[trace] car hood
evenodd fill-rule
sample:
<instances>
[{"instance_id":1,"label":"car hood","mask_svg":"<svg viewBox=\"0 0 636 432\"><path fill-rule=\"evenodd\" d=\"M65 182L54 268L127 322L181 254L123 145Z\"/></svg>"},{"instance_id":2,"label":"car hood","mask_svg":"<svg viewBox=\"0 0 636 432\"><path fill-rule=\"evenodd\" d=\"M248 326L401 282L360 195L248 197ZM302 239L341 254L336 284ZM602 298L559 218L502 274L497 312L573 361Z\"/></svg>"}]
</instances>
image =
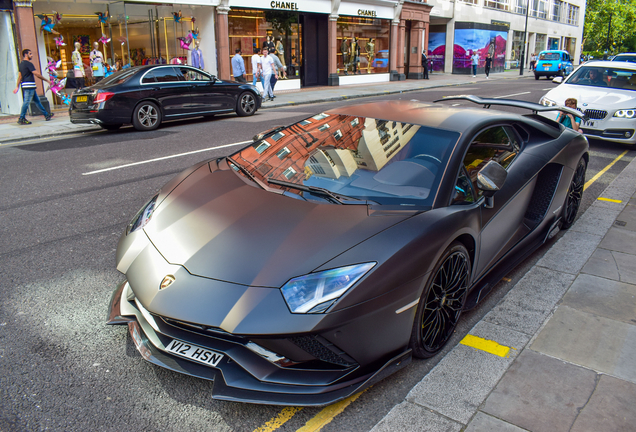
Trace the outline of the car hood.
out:
<instances>
[{"instance_id":1,"label":"car hood","mask_svg":"<svg viewBox=\"0 0 636 432\"><path fill-rule=\"evenodd\" d=\"M616 89L608 87L596 87L584 86L564 83L549 92L544 96L560 105L564 105L566 98L576 98L578 102L578 107L583 110L592 107L596 109L603 109L608 110L624 108L636 108L636 91Z\"/></svg>"},{"instance_id":2,"label":"car hood","mask_svg":"<svg viewBox=\"0 0 636 432\"><path fill-rule=\"evenodd\" d=\"M152 243L169 263L184 266L191 274L247 286L280 287L290 278L308 273L350 248L389 227L413 215L413 212L375 212L370 216L366 205L347 205L321 204L288 197L263 190L247 182L230 169L210 171L208 165L204 165L178 185L157 207L150 222L144 229Z\"/></svg>"}]
</instances>

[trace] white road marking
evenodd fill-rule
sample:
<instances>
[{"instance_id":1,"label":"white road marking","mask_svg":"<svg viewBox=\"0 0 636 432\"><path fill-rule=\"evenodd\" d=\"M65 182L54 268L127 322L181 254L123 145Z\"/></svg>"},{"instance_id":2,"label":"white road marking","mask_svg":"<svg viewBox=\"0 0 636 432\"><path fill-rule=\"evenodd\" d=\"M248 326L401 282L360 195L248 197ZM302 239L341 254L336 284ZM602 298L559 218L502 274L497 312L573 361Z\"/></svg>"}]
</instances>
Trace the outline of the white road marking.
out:
<instances>
[{"instance_id":1,"label":"white road marking","mask_svg":"<svg viewBox=\"0 0 636 432\"><path fill-rule=\"evenodd\" d=\"M531 92L527 91L529 92L524 92L507 95L501 96L493 97L493 99L498 99L505 98L522 95L526 94L530 94Z\"/></svg>"},{"instance_id":2,"label":"white road marking","mask_svg":"<svg viewBox=\"0 0 636 432\"><path fill-rule=\"evenodd\" d=\"M544 91L548 91L554 89L554 87L550 87L552 88L541 89Z\"/></svg>"},{"instance_id":3,"label":"white road marking","mask_svg":"<svg viewBox=\"0 0 636 432\"><path fill-rule=\"evenodd\" d=\"M118 166L102 169L84 173L81 175L90 175L110 171L131 167L174 158L190 155L203 152L225 148L234 146L243 145L252 142L251 140L246 141L229 144L203 149L162 157L144 161L136 162Z\"/></svg>"},{"instance_id":4,"label":"white road marking","mask_svg":"<svg viewBox=\"0 0 636 432\"><path fill-rule=\"evenodd\" d=\"M453 107L461 105L461 103L457 103L455 104L450 105Z\"/></svg>"}]
</instances>

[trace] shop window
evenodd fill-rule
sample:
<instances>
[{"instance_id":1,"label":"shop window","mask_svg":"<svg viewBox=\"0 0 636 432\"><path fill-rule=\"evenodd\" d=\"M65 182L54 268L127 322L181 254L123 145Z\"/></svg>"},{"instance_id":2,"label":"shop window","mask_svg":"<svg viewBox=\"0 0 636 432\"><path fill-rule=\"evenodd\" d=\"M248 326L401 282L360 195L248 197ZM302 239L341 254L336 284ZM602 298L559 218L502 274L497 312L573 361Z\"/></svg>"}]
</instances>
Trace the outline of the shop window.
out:
<instances>
[{"instance_id":1,"label":"shop window","mask_svg":"<svg viewBox=\"0 0 636 432\"><path fill-rule=\"evenodd\" d=\"M286 70L288 79L299 78L300 67L302 60L302 30L298 13L283 11L264 11L245 9L232 9L228 14L228 29L229 33L230 57L235 55L236 50L240 48L249 80L253 80L253 69L251 59L254 54L254 49L267 47L271 53L272 47Z\"/></svg>"},{"instance_id":2,"label":"shop window","mask_svg":"<svg viewBox=\"0 0 636 432\"><path fill-rule=\"evenodd\" d=\"M502 10L505 11L509 11L509 1L507 0L486 0L485 3L485 7Z\"/></svg>"},{"instance_id":3,"label":"shop window","mask_svg":"<svg viewBox=\"0 0 636 432\"><path fill-rule=\"evenodd\" d=\"M338 18L337 25L337 68L340 75L371 73L389 73L389 50L390 20L352 17L343 16Z\"/></svg>"}]
</instances>

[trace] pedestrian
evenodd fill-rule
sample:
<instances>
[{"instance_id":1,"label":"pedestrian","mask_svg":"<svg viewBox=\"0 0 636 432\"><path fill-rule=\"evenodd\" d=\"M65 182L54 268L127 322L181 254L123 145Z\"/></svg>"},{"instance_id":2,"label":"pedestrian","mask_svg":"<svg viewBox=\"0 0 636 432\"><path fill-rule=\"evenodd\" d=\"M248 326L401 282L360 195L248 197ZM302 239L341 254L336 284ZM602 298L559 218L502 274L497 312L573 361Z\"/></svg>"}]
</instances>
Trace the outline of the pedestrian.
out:
<instances>
[{"instance_id":1,"label":"pedestrian","mask_svg":"<svg viewBox=\"0 0 636 432\"><path fill-rule=\"evenodd\" d=\"M287 77L285 69L280 59L277 54L276 50L269 54L278 69L278 75L272 75L271 82L272 93L279 77L286 79ZM277 96L273 96L274 98Z\"/></svg>"},{"instance_id":2,"label":"pedestrian","mask_svg":"<svg viewBox=\"0 0 636 432\"><path fill-rule=\"evenodd\" d=\"M485 62L485 74L487 79L489 79L489 74L492 63L492 58L490 54L487 54L487 56Z\"/></svg>"},{"instance_id":3,"label":"pedestrian","mask_svg":"<svg viewBox=\"0 0 636 432\"><path fill-rule=\"evenodd\" d=\"M471 57L471 61L473 77L476 77L477 73L477 67L479 63L480 58L479 54L475 51L473 51L473 55Z\"/></svg>"},{"instance_id":4,"label":"pedestrian","mask_svg":"<svg viewBox=\"0 0 636 432\"><path fill-rule=\"evenodd\" d=\"M580 125L581 119L571 114L563 112L560 112L556 120L563 125L572 129L576 131L580 131ZM576 98L568 98L565 102L565 106L572 109L577 110L577 106L578 102Z\"/></svg>"},{"instance_id":5,"label":"pedestrian","mask_svg":"<svg viewBox=\"0 0 636 432\"><path fill-rule=\"evenodd\" d=\"M262 68L262 62L260 54L261 50L258 47L254 48L254 53L251 59L252 66L253 80L253 85L256 86L257 80L261 82L263 89L265 87L263 79ZM264 96L264 93L261 95Z\"/></svg>"},{"instance_id":6,"label":"pedestrian","mask_svg":"<svg viewBox=\"0 0 636 432\"><path fill-rule=\"evenodd\" d=\"M275 73L277 74L277 68L272 57L270 57L267 49L262 49L263 55L261 64L263 73L264 87L264 98L268 98L267 100L273 101L274 99L273 91L271 85L271 75Z\"/></svg>"},{"instance_id":7,"label":"pedestrian","mask_svg":"<svg viewBox=\"0 0 636 432\"><path fill-rule=\"evenodd\" d=\"M16 94L21 86L23 93L23 104L21 109L20 116L17 123L21 125L28 125L33 123L25 118L27 110L32 100L34 100L36 105L44 116L46 121L50 120L54 114L47 111L42 104L36 92L36 88L35 77L50 84L50 80L41 75L36 69L32 62L33 55L31 49L24 49L22 52L22 60L19 66L19 70L17 82L14 94Z\"/></svg>"},{"instance_id":8,"label":"pedestrian","mask_svg":"<svg viewBox=\"0 0 636 432\"><path fill-rule=\"evenodd\" d=\"M241 83L246 83L246 79L245 76L246 74L244 61L242 57L242 53L240 49L235 49L235 56L232 58L231 63L233 72L234 80Z\"/></svg>"},{"instance_id":9,"label":"pedestrian","mask_svg":"<svg viewBox=\"0 0 636 432\"><path fill-rule=\"evenodd\" d=\"M423 50L422 55L421 62L423 69L423 78L425 79L429 79L428 72L428 60L426 54L426 50Z\"/></svg>"},{"instance_id":10,"label":"pedestrian","mask_svg":"<svg viewBox=\"0 0 636 432\"><path fill-rule=\"evenodd\" d=\"M532 53L531 58L530 67L531 71L534 71L536 66L537 57L536 53Z\"/></svg>"}]
</instances>

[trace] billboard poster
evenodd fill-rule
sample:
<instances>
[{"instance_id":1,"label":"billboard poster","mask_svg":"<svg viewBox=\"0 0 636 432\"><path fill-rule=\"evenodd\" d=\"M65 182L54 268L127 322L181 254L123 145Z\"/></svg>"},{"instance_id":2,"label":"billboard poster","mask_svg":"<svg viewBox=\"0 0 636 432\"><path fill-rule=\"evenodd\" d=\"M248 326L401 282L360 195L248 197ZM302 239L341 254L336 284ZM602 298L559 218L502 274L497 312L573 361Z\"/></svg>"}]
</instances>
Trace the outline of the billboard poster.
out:
<instances>
[{"instance_id":1,"label":"billboard poster","mask_svg":"<svg viewBox=\"0 0 636 432\"><path fill-rule=\"evenodd\" d=\"M428 53L428 59L432 66L432 71L442 71L443 73L444 68L445 56L445 52L446 32L429 32Z\"/></svg>"},{"instance_id":2,"label":"billboard poster","mask_svg":"<svg viewBox=\"0 0 636 432\"><path fill-rule=\"evenodd\" d=\"M455 41L453 53L453 73L471 73L471 56L476 52L480 57L478 69L484 70L485 60L488 54L492 55L493 63L491 68L492 72L503 71L505 62L506 46L508 33L504 31L481 29L476 29L455 29Z\"/></svg>"}]
</instances>

